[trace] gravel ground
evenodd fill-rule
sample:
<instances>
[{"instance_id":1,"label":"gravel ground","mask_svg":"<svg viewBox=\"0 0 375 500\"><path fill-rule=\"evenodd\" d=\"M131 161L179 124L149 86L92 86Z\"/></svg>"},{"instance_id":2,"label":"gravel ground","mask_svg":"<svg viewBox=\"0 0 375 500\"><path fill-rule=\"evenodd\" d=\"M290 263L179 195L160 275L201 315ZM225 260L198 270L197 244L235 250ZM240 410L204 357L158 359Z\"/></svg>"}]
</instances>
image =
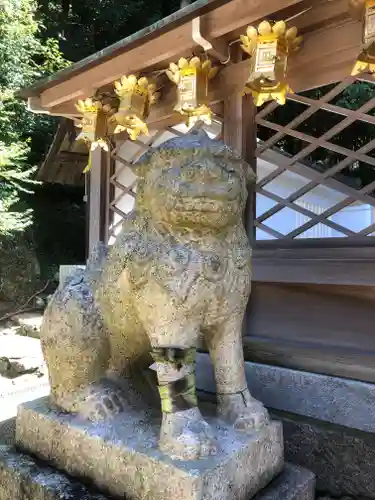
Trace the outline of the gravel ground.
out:
<instances>
[{"instance_id":1,"label":"gravel ground","mask_svg":"<svg viewBox=\"0 0 375 500\"><path fill-rule=\"evenodd\" d=\"M48 395L49 391L47 372L43 358L38 334L42 315L28 315L17 318L15 322L0 328L0 444L11 444L14 433L14 419L19 404Z\"/></svg>"}]
</instances>

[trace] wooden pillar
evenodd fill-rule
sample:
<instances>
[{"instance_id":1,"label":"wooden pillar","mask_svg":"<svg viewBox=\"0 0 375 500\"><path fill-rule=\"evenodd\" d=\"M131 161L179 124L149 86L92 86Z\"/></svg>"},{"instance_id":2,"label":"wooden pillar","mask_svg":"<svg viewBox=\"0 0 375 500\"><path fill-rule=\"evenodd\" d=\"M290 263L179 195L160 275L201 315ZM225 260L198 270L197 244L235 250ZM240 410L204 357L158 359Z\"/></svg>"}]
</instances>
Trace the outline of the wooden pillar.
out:
<instances>
[{"instance_id":1,"label":"wooden pillar","mask_svg":"<svg viewBox=\"0 0 375 500\"><path fill-rule=\"evenodd\" d=\"M235 94L227 98L224 104L224 142L238 152L246 162L250 164L256 174L256 157L255 153L257 144L256 139L256 114L257 110L253 102L252 97L248 95L243 97L239 94ZM245 215L245 225L251 243L255 244L255 211L256 207L255 200L255 185L249 187L248 200Z\"/></svg>"},{"instance_id":2,"label":"wooden pillar","mask_svg":"<svg viewBox=\"0 0 375 500\"><path fill-rule=\"evenodd\" d=\"M88 198L89 215L88 234L88 255L94 246L99 242L107 243L106 236L108 232L107 224L108 198L109 169L110 161L110 153L104 151L98 147L92 153L92 163L89 175Z\"/></svg>"},{"instance_id":3,"label":"wooden pillar","mask_svg":"<svg viewBox=\"0 0 375 500\"><path fill-rule=\"evenodd\" d=\"M238 152L246 162L250 164L256 174L256 155L255 153L257 144L256 137L256 116L257 110L254 104L252 97L247 95L243 97L239 94L234 94L224 101L224 142ZM255 235L256 199L255 184L248 187L248 195L247 204L245 210L245 227L251 245L254 246L256 238ZM248 305L243 324L243 337L249 335L251 328L251 318L252 296Z\"/></svg>"}]
</instances>

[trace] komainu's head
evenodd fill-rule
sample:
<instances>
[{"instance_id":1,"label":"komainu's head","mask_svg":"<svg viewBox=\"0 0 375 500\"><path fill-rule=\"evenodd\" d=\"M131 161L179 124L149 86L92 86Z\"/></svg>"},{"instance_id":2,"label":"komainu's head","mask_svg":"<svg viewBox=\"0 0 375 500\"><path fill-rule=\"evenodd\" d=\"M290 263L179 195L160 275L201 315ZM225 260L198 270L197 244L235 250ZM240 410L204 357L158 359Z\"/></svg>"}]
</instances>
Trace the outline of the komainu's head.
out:
<instances>
[{"instance_id":1,"label":"komainu's head","mask_svg":"<svg viewBox=\"0 0 375 500\"><path fill-rule=\"evenodd\" d=\"M140 160L137 170L140 180L137 190L137 213L146 218L165 223L174 227L221 229L237 224L242 216L247 196L247 184L255 182L255 176L249 165L222 142L210 139L205 132L192 132L182 137L170 140L143 156Z\"/></svg>"}]
</instances>

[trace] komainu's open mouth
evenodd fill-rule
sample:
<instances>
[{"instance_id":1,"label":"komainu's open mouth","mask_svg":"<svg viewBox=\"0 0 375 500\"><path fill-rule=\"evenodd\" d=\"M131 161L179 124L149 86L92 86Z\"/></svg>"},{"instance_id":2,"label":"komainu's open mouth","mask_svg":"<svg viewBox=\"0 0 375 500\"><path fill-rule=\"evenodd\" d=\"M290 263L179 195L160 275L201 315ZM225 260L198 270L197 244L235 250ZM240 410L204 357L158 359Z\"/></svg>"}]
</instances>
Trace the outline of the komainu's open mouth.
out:
<instances>
[{"instance_id":1,"label":"komainu's open mouth","mask_svg":"<svg viewBox=\"0 0 375 500\"><path fill-rule=\"evenodd\" d=\"M238 205L237 200L220 199L214 200L210 200L202 198L192 199L190 203L180 203L175 205L174 209L180 212L186 212L205 213L209 212L214 214L223 210L232 212Z\"/></svg>"}]
</instances>

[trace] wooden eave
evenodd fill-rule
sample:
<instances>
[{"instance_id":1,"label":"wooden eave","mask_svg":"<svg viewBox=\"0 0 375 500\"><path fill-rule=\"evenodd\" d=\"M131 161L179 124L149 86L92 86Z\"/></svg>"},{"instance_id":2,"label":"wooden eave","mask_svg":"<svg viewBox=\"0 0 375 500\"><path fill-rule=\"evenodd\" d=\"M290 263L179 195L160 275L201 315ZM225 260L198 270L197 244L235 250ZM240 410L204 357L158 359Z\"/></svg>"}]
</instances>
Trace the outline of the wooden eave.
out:
<instances>
[{"instance_id":1,"label":"wooden eave","mask_svg":"<svg viewBox=\"0 0 375 500\"><path fill-rule=\"evenodd\" d=\"M124 74L137 73L149 73L155 70L167 67L170 61L177 60L181 55L188 56L201 50L192 37L192 19L200 16L202 35L213 43L215 49L223 55L228 54L228 42L235 40L246 31L246 27L263 19L286 19L296 16L289 24L297 26L304 37L304 43L299 53L291 58L289 66L289 79L291 87L297 92L341 80L348 75L359 52L361 40L361 23L352 19L349 14L347 0L244 0L201 0L151 27L125 39L64 71L21 92L22 97L29 99L29 108L34 111L69 117L78 116L73 104L78 100L92 95L98 90L107 90L113 86L113 82ZM247 59L240 62L223 65L219 75L213 83L210 96L211 104L216 103L241 90L248 76L249 64ZM149 124L156 124L167 119L172 120L175 101L175 88L171 85L166 85L162 99L153 109L149 118Z\"/></svg>"},{"instance_id":2,"label":"wooden eave","mask_svg":"<svg viewBox=\"0 0 375 500\"><path fill-rule=\"evenodd\" d=\"M84 176L83 171L88 161L88 155L85 145L80 144L75 141L76 135L76 131L72 122L67 119L62 119L55 134L53 141L45 158L37 173L37 180L48 183L60 184L74 186L84 186Z\"/></svg>"}]
</instances>

